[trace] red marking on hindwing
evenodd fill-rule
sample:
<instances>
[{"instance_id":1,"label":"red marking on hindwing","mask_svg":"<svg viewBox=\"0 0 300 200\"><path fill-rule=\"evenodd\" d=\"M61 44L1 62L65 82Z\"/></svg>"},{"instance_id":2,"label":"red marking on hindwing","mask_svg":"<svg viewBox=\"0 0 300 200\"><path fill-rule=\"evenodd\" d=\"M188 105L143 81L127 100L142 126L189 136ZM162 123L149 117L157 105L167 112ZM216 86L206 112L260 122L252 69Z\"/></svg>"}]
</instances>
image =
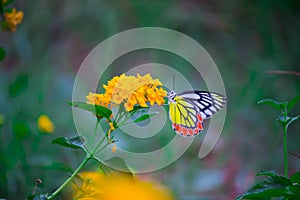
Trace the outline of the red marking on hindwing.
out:
<instances>
[{"instance_id":1,"label":"red marking on hindwing","mask_svg":"<svg viewBox=\"0 0 300 200\"><path fill-rule=\"evenodd\" d=\"M201 130L203 129L202 123L199 121L198 120L197 127L198 128Z\"/></svg>"},{"instance_id":2,"label":"red marking on hindwing","mask_svg":"<svg viewBox=\"0 0 300 200\"><path fill-rule=\"evenodd\" d=\"M172 126L174 130L176 133L182 135L180 136L189 137L198 135L201 131L202 131L203 127L202 121L198 120L196 123L196 127L192 128L188 128L179 124L173 123Z\"/></svg>"},{"instance_id":3,"label":"red marking on hindwing","mask_svg":"<svg viewBox=\"0 0 300 200\"><path fill-rule=\"evenodd\" d=\"M184 136L187 136L187 129L185 127L181 127L181 131Z\"/></svg>"},{"instance_id":4,"label":"red marking on hindwing","mask_svg":"<svg viewBox=\"0 0 300 200\"><path fill-rule=\"evenodd\" d=\"M193 136L193 129L188 129L188 132L190 136Z\"/></svg>"},{"instance_id":5,"label":"red marking on hindwing","mask_svg":"<svg viewBox=\"0 0 300 200\"><path fill-rule=\"evenodd\" d=\"M200 113L199 114L198 112L197 117L200 122L203 122L203 119Z\"/></svg>"},{"instance_id":6,"label":"red marking on hindwing","mask_svg":"<svg viewBox=\"0 0 300 200\"><path fill-rule=\"evenodd\" d=\"M179 132L181 131L181 126L177 124L176 127L176 131Z\"/></svg>"}]
</instances>

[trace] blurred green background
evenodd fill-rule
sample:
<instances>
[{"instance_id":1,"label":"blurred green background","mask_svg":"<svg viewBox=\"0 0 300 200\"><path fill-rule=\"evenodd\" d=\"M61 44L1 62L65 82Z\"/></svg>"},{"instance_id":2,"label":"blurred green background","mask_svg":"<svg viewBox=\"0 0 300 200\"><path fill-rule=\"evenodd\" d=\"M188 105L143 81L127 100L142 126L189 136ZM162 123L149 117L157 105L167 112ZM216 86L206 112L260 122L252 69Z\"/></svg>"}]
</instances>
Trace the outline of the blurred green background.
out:
<instances>
[{"instance_id":1,"label":"blurred green background","mask_svg":"<svg viewBox=\"0 0 300 200\"><path fill-rule=\"evenodd\" d=\"M6 51L7 56L0 64L0 114L5 117L0 129L0 198L13 199L23 199L32 192L36 178L42 179L41 190L50 193L61 184L72 168L76 167L83 157L83 153L50 144L52 139L61 136L71 136L76 134L71 109L64 101L71 100L73 84L77 70L85 57L94 47L107 38L122 31L138 27L153 26L169 28L179 31L193 38L203 46L215 61L223 78L228 98L227 117L222 135L216 147L205 159L199 160L197 154L202 137L198 138L186 153L177 161L165 169L145 175L159 180L172 189L179 199L231 199L243 192L253 183L257 171L264 169L273 169L283 174L282 134L281 127L275 120L276 112L267 106L259 106L255 103L262 98L272 98L280 100L289 100L300 93L300 77L289 75L268 74L269 70L287 70L300 71L299 63L300 53L300 2L295 0L282 1L278 0L234 1L172 1L168 0L162 1L117 0L113 1L53 1L17 1L11 5L24 12L24 20L14 33L0 32L0 44ZM299 142L300 121L290 127L288 135L288 150L300 155ZM46 114L51 118L55 126L55 130L51 135L38 132L36 121L40 114ZM134 54L122 64L130 69L130 64L134 65L152 61L152 55ZM300 167L299 158L289 156L290 173L297 171ZM176 58L166 56L155 61L164 64L175 62ZM121 62L112 71L108 71L105 82L118 73L117 69ZM293 111L293 115L300 114L299 104ZM170 127L166 133L173 134ZM197 80L192 80L193 85L197 84Z\"/></svg>"}]
</instances>

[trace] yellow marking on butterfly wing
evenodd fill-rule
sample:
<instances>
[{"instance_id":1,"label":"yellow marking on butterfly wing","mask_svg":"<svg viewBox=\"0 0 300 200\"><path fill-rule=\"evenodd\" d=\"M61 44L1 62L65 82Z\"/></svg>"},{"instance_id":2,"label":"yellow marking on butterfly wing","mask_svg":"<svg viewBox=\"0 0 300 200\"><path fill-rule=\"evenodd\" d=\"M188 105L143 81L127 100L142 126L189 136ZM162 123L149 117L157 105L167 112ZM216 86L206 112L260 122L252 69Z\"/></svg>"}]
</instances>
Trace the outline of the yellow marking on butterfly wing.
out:
<instances>
[{"instance_id":1,"label":"yellow marking on butterfly wing","mask_svg":"<svg viewBox=\"0 0 300 200\"><path fill-rule=\"evenodd\" d=\"M179 112L181 116L180 118L181 120L180 119L180 124L185 125L183 126L187 126L187 122L186 120L188 117L187 111L185 107L183 106L187 103L185 101L181 100L179 104L177 100L176 105L178 109L177 109Z\"/></svg>"},{"instance_id":2,"label":"yellow marking on butterfly wing","mask_svg":"<svg viewBox=\"0 0 300 200\"><path fill-rule=\"evenodd\" d=\"M181 117L182 117L176 103L175 104L175 123L178 124L182 124L181 121Z\"/></svg>"},{"instance_id":3,"label":"yellow marking on butterfly wing","mask_svg":"<svg viewBox=\"0 0 300 200\"><path fill-rule=\"evenodd\" d=\"M176 123L175 120L176 122L176 118L175 114L176 116L175 112L176 108L176 104L174 103L170 103L169 106L169 117L172 122L172 123Z\"/></svg>"},{"instance_id":4,"label":"yellow marking on butterfly wing","mask_svg":"<svg viewBox=\"0 0 300 200\"><path fill-rule=\"evenodd\" d=\"M178 109L179 110L181 115L185 118L187 118L187 116L188 114L186 109L184 105L186 103L183 101L182 100L180 105L177 101L176 104L176 105Z\"/></svg>"},{"instance_id":5,"label":"yellow marking on butterfly wing","mask_svg":"<svg viewBox=\"0 0 300 200\"><path fill-rule=\"evenodd\" d=\"M187 127L195 127L196 119L197 121L196 114L196 110L192 104L187 100L183 99L185 98L177 97L174 99L178 101L175 102L176 106L176 110L178 111L178 115L177 113L176 117L181 120L176 120L179 121L175 123L180 124Z\"/></svg>"},{"instance_id":6,"label":"yellow marking on butterfly wing","mask_svg":"<svg viewBox=\"0 0 300 200\"><path fill-rule=\"evenodd\" d=\"M189 122L189 126L192 127L194 127L194 123L195 124L191 117L189 116L188 115L187 121Z\"/></svg>"},{"instance_id":7,"label":"yellow marking on butterfly wing","mask_svg":"<svg viewBox=\"0 0 300 200\"><path fill-rule=\"evenodd\" d=\"M169 108L169 117L172 123L181 124L181 115L178 108L177 109L176 103L170 103Z\"/></svg>"}]
</instances>

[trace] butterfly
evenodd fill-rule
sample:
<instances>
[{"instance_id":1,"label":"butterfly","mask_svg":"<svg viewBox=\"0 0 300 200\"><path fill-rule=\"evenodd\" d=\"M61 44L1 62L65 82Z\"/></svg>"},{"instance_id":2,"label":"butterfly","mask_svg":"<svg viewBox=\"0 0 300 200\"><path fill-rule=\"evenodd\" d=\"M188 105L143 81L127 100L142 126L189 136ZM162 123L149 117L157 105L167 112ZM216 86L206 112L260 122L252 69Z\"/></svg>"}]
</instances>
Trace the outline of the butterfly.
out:
<instances>
[{"instance_id":1,"label":"butterfly","mask_svg":"<svg viewBox=\"0 0 300 200\"><path fill-rule=\"evenodd\" d=\"M210 118L214 114L219 111L225 106L226 102L226 98L222 95L213 92L199 91L187 91L176 93L175 91L171 90L168 95L169 113L169 117L172 123L172 126L175 132L180 135L185 137L198 135L203 129L203 120Z\"/></svg>"}]
</instances>

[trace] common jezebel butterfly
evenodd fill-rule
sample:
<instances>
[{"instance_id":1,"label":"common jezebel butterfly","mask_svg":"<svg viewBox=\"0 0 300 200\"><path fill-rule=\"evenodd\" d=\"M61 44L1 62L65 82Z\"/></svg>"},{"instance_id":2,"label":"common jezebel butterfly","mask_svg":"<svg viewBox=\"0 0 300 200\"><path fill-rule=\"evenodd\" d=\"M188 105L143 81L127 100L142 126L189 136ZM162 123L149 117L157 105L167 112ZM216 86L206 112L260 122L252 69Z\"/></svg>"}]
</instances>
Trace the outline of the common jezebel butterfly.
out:
<instances>
[{"instance_id":1,"label":"common jezebel butterfly","mask_svg":"<svg viewBox=\"0 0 300 200\"><path fill-rule=\"evenodd\" d=\"M195 136L199 134L203 129L203 120L210 118L214 114L219 111L225 106L226 102L226 98L222 95L213 92L199 91L186 91L178 93L172 90L171 90L168 95L169 113L169 117L172 123L172 126L175 132L185 137L190 136Z\"/></svg>"}]
</instances>

